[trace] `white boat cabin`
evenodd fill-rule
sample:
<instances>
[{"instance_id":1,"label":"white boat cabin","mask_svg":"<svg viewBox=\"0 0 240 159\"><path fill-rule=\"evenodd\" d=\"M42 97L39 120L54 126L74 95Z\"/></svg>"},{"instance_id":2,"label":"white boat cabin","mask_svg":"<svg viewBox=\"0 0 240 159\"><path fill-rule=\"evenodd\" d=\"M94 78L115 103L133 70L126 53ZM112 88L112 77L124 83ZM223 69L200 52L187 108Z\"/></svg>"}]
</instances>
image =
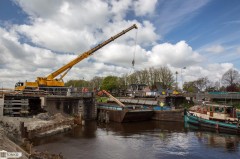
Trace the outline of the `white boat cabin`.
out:
<instances>
[{"instance_id":1,"label":"white boat cabin","mask_svg":"<svg viewBox=\"0 0 240 159\"><path fill-rule=\"evenodd\" d=\"M200 106L194 111L190 111L190 113L194 115L200 117L204 119L220 121L233 122L237 122L238 120L235 107L223 105L209 104L205 104L207 105Z\"/></svg>"}]
</instances>

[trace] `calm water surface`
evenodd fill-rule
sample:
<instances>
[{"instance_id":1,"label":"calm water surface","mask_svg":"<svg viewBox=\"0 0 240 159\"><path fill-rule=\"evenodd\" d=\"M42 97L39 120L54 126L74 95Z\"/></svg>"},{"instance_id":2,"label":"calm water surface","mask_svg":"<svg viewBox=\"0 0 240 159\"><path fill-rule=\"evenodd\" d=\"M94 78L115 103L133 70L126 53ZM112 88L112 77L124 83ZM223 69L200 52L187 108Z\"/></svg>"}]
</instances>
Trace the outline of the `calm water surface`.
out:
<instances>
[{"instance_id":1,"label":"calm water surface","mask_svg":"<svg viewBox=\"0 0 240 159\"><path fill-rule=\"evenodd\" d=\"M194 158L205 159L219 159L223 158L230 159L240 158L240 136L229 135L212 132L206 132L198 130L193 130L185 129L183 123L152 121L146 121L148 122L130 123L126 123L122 124L118 123L103 124L99 124L95 122L88 122L85 126L77 127L72 131L66 134L63 134L34 141L35 148L40 151L46 151L59 154L60 152L65 158L74 159L82 158L87 159L155 159L166 159L187 158L196 159Z\"/></svg>"}]
</instances>

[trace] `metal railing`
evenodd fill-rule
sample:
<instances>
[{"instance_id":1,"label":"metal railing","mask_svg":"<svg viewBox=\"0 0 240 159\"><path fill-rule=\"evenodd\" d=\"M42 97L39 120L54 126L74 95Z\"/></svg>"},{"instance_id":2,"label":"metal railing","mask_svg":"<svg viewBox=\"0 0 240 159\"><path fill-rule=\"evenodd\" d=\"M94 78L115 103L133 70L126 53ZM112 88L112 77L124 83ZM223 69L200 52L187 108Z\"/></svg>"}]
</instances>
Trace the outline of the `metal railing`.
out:
<instances>
[{"instance_id":1,"label":"metal railing","mask_svg":"<svg viewBox=\"0 0 240 159\"><path fill-rule=\"evenodd\" d=\"M209 92L209 93L207 92L205 93L188 93L182 94L186 97L202 97L216 99L240 99L240 93L237 92L237 93L220 92L214 93Z\"/></svg>"},{"instance_id":2,"label":"metal railing","mask_svg":"<svg viewBox=\"0 0 240 159\"><path fill-rule=\"evenodd\" d=\"M55 96L72 97L93 97L95 95L94 92L90 91L88 91L88 89L79 88L73 87L40 87L40 88L36 90L37 89L26 89L22 91L15 91L10 93L11 95L22 96Z\"/></svg>"}]
</instances>

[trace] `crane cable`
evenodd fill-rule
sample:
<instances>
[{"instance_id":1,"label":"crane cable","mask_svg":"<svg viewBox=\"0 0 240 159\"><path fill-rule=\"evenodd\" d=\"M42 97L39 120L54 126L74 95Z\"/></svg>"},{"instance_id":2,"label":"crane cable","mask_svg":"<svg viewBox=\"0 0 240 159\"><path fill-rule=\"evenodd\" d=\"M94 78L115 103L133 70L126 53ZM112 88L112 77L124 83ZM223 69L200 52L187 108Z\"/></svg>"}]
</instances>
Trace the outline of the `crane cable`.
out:
<instances>
[{"instance_id":1,"label":"crane cable","mask_svg":"<svg viewBox=\"0 0 240 159\"><path fill-rule=\"evenodd\" d=\"M135 41L134 46L133 55L132 66L128 74L128 76L132 73L134 73L135 57L136 50L137 42L137 36L138 30L136 30L135 37Z\"/></svg>"},{"instance_id":2,"label":"crane cable","mask_svg":"<svg viewBox=\"0 0 240 159\"><path fill-rule=\"evenodd\" d=\"M137 36L138 30L136 30L135 39L134 49L133 54L132 66L134 69L135 61L135 55L137 42Z\"/></svg>"},{"instance_id":3,"label":"crane cable","mask_svg":"<svg viewBox=\"0 0 240 159\"><path fill-rule=\"evenodd\" d=\"M127 77L129 77L133 72L134 74L135 57L136 48L137 42L137 34L138 30L136 30L135 39L135 41L133 53L132 68L131 66L129 73L127 73Z\"/></svg>"}]
</instances>

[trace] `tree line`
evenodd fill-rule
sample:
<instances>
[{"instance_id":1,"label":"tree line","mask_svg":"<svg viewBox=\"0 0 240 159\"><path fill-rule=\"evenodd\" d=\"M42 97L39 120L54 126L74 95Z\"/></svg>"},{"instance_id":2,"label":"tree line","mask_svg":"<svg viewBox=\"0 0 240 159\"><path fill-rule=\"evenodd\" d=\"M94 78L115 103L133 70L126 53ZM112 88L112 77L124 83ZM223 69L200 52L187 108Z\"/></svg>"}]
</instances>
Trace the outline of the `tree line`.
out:
<instances>
[{"instance_id":1,"label":"tree line","mask_svg":"<svg viewBox=\"0 0 240 159\"><path fill-rule=\"evenodd\" d=\"M109 91L120 90L126 90L129 84L147 84L150 88L154 88L156 83L159 83L163 89L178 89L176 79L177 73L173 73L167 66L161 66L163 67L155 68L151 67L146 69L136 71L131 74L125 74L121 77L113 76L102 77L96 76L89 81L85 80L70 80L64 85L68 86L79 87L87 87L92 90L99 90L104 89ZM225 72L222 76L221 80L215 81L214 82L209 80L208 77L201 77L194 81L184 82L183 87L183 91L189 92L212 91L221 91L236 92L240 91L240 75L238 71L234 69L230 69Z\"/></svg>"},{"instance_id":2,"label":"tree line","mask_svg":"<svg viewBox=\"0 0 240 159\"><path fill-rule=\"evenodd\" d=\"M234 69L231 68L222 75L222 78L214 82L209 80L207 77L203 77L196 80L195 81L185 82L183 86L183 90L190 92L194 92L205 91L209 92L211 91L215 91L234 92L239 92L240 90L240 75L238 71Z\"/></svg>"}]
</instances>

